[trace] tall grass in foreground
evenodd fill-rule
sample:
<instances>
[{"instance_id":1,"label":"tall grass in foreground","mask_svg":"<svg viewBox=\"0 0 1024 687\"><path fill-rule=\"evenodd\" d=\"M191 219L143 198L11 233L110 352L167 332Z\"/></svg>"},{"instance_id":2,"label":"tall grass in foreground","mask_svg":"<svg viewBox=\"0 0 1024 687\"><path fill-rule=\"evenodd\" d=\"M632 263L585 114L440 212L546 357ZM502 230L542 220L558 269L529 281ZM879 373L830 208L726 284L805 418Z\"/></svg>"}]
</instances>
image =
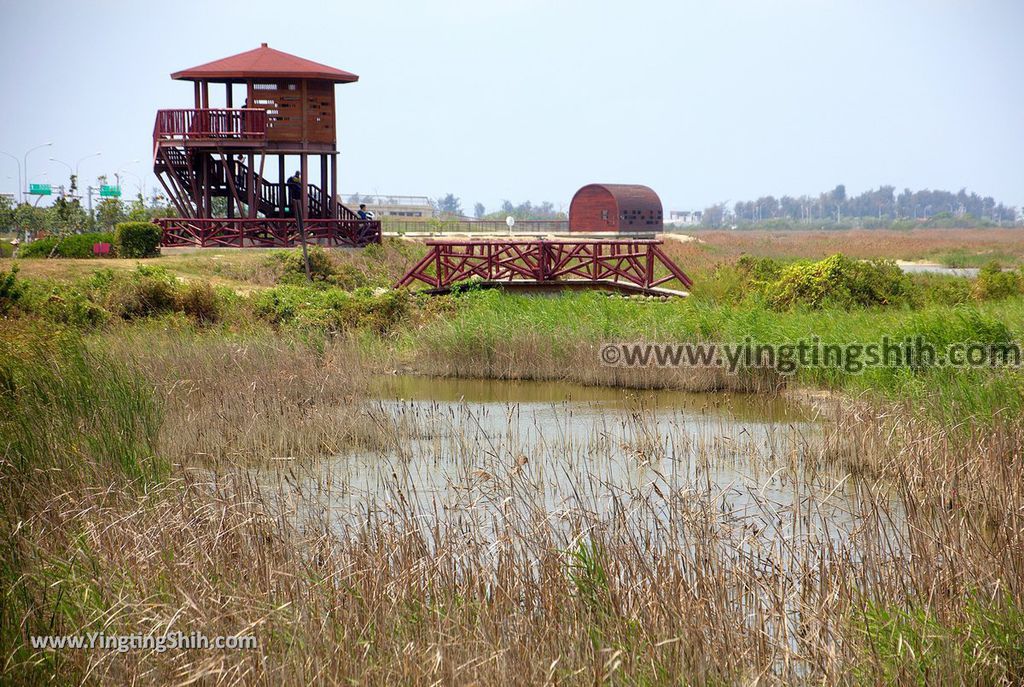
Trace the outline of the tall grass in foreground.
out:
<instances>
[{"instance_id":1,"label":"tall grass in foreground","mask_svg":"<svg viewBox=\"0 0 1024 687\"><path fill-rule=\"evenodd\" d=\"M316 407L335 403L343 384L323 383L345 356L301 365L301 349L266 341L254 350L203 339L149 340L145 370L164 398L164 427L182 430L195 420L220 428L228 444L246 448L227 452L211 471L194 462L141 489L131 460L104 461L64 427L82 426L87 436L102 426L121 435L106 445L153 445L148 423L129 422L125 407L153 408L136 396L138 360L103 357L93 345L71 366L53 358L62 349L44 350L37 363L18 357L6 362L9 380L30 371L49 392L17 397L31 399L19 420L56 408L51 435L31 455L19 455L21 430L3 424L2 511L4 593L0 669L4 683L344 684L1016 684L1024 680L1024 430L1010 422L967 437L909 418L899 407L884 415L861 408L828 427L819 449L799 434L773 434L767 439L776 466L765 464L793 489L796 507L780 511L764 501L761 518L741 518L700 478L689 485L670 483L659 475L657 461L641 467L644 484L610 490L596 464L573 460L563 477L579 496L555 510L538 497L546 488L543 447L460 435L445 438L462 447L450 497L420 492L418 485L394 474L354 510L335 507L354 485L324 475L317 461L291 461L261 477L247 467L254 456L271 459L287 446L311 446L302 435L330 415L314 416L313 426L287 407L305 396ZM255 651L31 652L26 635L176 631L258 636L261 647ZM643 411L612 420L606 436L592 437L594 451L617 445L627 455L672 457L673 445L649 430ZM842 535L809 525L826 511L836 487L814 477L815 470L861 472L852 530ZM437 433L436 424L389 417L355 401L347 408L382 426L392 438L385 448L404 449ZM264 381L266 393L248 394L222 380L212 393L196 391L217 369L243 380ZM255 412L268 428L239 442L229 436L230 424ZM213 437L163 438L170 451L184 456L193 441L210 448ZM182 402L169 382L173 366L188 365ZM90 469L69 470L62 452L98 463Z\"/></svg>"},{"instance_id":2,"label":"tall grass in foreground","mask_svg":"<svg viewBox=\"0 0 1024 687\"><path fill-rule=\"evenodd\" d=\"M60 332L43 332L29 324L5 323L6 330L0 340L0 586L4 590L0 608L0 643L3 647L5 675L16 664L18 677L43 676L29 667L35 662L55 667L58 657L33 657L24 645L28 634L48 634L79 601L92 606L97 598L67 600L59 586L74 569L75 555L57 548L34 555L35 538L47 536L39 518L63 516L48 510L47 499L61 493L73 503L113 493L130 500L168 475L168 464L156 455L155 445L161 419L159 406L145 380L109 355L87 351L79 339ZM87 556L78 562L98 571L100 562Z\"/></svg>"},{"instance_id":3,"label":"tall grass in foreground","mask_svg":"<svg viewBox=\"0 0 1024 687\"><path fill-rule=\"evenodd\" d=\"M5 322L3 326L11 328L0 339L0 444L10 468L21 477L45 480L50 473L86 474L91 477L125 476L144 482L155 480L166 474L166 464L155 455L155 442L161 419L159 405L153 397L147 382L139 373L124 370L119 360L103 352L89 352L76 335L52 330L45 333L34 323Z\"/></svg>"}]
</instances>

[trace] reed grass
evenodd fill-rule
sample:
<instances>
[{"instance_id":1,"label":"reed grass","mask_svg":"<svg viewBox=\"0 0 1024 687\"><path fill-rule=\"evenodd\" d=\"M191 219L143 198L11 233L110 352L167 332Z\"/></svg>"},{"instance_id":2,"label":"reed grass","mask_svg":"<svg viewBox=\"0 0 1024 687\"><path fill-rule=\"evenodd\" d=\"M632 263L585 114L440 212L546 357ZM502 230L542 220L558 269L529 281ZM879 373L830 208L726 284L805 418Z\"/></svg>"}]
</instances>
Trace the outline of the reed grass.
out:
<instances>
[{"instance_id":1,"label":"reed grass","mask_svg":"<svg viewBox=\"0 0 1024 687\"><path fill-rule=\"evenodd\" d=\"M714 423L703 433L680 423L665 429L651 409L639 407L603 417L604 430L584 435L484 431L472 408L375 404L362 396L366 378L347 349L306 350L286 340L223 342L151 334L106 349L94 341L76 349L84 364L55 361L65 348L41 348L37 359L7 358L4 399L18 398L17 423L59 410L25 456L22 431L6 417L0 427L4 591L0 669L6 683L199 684L619 684L1018 684L1024 677L1020 639L1024 589L1024 430L1012 421L961 434L916 418L911 407L844 406L842 423L774 428L728 440ZM258 636L258 651L33 652L25 647L27 634L163 632L169 629ZM69 426L117 429L104 447L156 445L177 464L142 480L131 462L82 448ZM753 483L720 485L709 476L729 461L760 465ZM379 443L326 428L350 414L382 429ZM358 482L351 471L359 460L378 464L373 480ZM29 372L35 389L77 389L66 401L25 389ZM254 469L252 460L308 451L311 455ZM215 451L216 437L187 428L201 422L224 434L225 451ZM256 417L266 429L231 436L230 427ZM140 407L156 409L159 430L135 418ZM449 465L431 484L414 466ZM140 405L141 377L153 385L149 404ZM848 513L835 516L838 493L847 493Z\"/></svg>"},{"instance_id":2,"label":"reed grass","mask_svg":"<svg viewBox=\"0 0 1024 687\"><path fill-rule=\"evenodd\" d=\"M821 259L838 252L859 259L895 259L942 262L952 259L962 265L998 259L1012 265L1024 262L1024 238L1015 228L933 229L894 230L855 229L849 230L789 230L695 231L694 235L703 243L680 245L691 246L688 250L711 255L715 261L732 261L741 255L787 259ZM699 269L703 264L698 253L690 263Z\"/></svg>"},{"instance_id":3,"label":"reed grass","mask_svg":"<svg viewBox=\"0 0 1024 687\"><path fill-rule=\"evenodd\" d=\"M361 403L369 373L375 365L353 341L343 338L311 340L251 333L233 336L188 328L166 330L144 327L123 330L118 337L93 337L92 347L101 348L152 383L153 393L165 415L155 443L161 456L183 465L224 461L243 463L333 456L351 447L374 447L384 440L377 427L367 423Z\"/></svg>"}]
</instances>

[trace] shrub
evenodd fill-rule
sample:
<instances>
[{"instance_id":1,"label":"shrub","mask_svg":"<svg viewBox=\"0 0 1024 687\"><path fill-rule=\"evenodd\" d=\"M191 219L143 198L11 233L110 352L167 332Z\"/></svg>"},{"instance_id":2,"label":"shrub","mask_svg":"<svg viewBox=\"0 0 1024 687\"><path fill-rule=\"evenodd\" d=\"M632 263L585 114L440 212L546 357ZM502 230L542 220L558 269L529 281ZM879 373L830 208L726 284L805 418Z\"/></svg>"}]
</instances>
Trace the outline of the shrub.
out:
<instances>
[{"instance_id":1,"label":"shrub","mask_svg":"<svg viewBox=\"0 0 1024 687\"><path fill-rule=\"evenodd\" d=\"M24 292L24 284L17 277L17 273L19 269L18 265L13 265L10 271L0 271L0 316L5 315L15 307L21 298Z\"/></svg>"},{"instance_id":2,"label":"shrub","mask_svg":"<svg viewBox=\"0 0 1024 687\"><path fill-rule=\"evenodd\" d=\"M156 315L174 311L177 307L179 286L175 278L161 267L141 266L127 278L115 278L107 288L104 297L106 308L112 313L125 319L131 319Z\"/></svg>"},{"instance_id":3,"label":"shrub","mask_svg":"<svg viewBox=\"0 0 1024 687\"><path fill-rule=\"evenodd\" d=\"M394 330L412 312L412 297L405 291L390 291L380 294L371 293L367 288L351 293L335 288L317 289L287 285L261 291L255 298L254 311L258 316L274 324L309 329L337 332L364 329L380 334L386 334Z\"/></svg>"},{"instance_id":4,"label":"shrub","mask_svg":"<svg viewBox=\"0 0 1024 687\"><path fill-rule=\"evenodd\" d=\"M771 305L778 309L788 309L801 305L816 308L831 306L843 307L904 304L912 302L914 294L913 285L909 277L894 262L881 260L869 261L859 261L837 254L818 262L811 263L801 262L782 267L778 280L766 284L765 293Z\"/></svg>"},{"instance_id":5,"label":"shrub","mask_svg":"<svg viewBox=\"0 0 1024 687\"><path fill-rule=\"evenodd\" d=\"M107 321L111 314L98 305L82 290L75 285L57 283L45 298L35 303L34 311L50 321L77 327L95 327Z\"/></svg>"},{"instance_id":6,"label":"shrub","mask_svg":"<svg viewBox=\"0 0 1024 687\"><path fill-rule=\"evenodd\" d=\"M187 315L201 324L209 324L219 321L221 314L220 300L216 292L208 282L190 282L178 293L178 307Z\"/></svg>"},{"instance_id":7,"label":"shrub","mask_svg":"<svg viewBox=\"0 0 1024 687\"><path fill-rule=\"evenodd\" d=\"M410 315L412 303L409 292L389 290L379 295L370 294L368 288L356 293L349 303L349 307L343 315L343 320L349 328L367 328L379 335L388 334Z\"/></svg>"},{"instance_id":8,"label":"shrub","mask_svg":"<svg viewBox=\"0 0 1024 687\"><path fill-rule=\"evenodd\" d=\"M352 290L368 285L368 280L366 275L357 267L351 264L342 264L336 269L336 273L328 280L332 284L348 290ZM372 246L377 244L369 244Z\"/></svg>"},{"instance_id":9,"label":"shrub","mask_svg":"<svg viewBox=\"0 0 1024 687\"><path fill-rule=\"evenodd\" d=\"M159 255L159 247L162 236L161 228L151 222L124 222L116 225L114 236L114 243L118 256L128 258L144 258Z\"/></svg>"},{"instance_id":10,"label":"shrub","mask_svg":"<svg viewBox=\"0 0 1024 687\"><path fill-rule=\"evenodd\" d=\"M1000 300L1021 292L1021 283L1020 276L1016 272L1004 271L998 262L993 261L988 263L980 269L978 277L975 283L974 294L978 300Z\"/></svg>"},{"instance_id":11,"label":"shrub","mask_svg":"<svg viewBox=\"0 0 1024 687\"><path fill-rule=\"evenodd\" d=\"M12 257L14 247L9 241L3 240L0 243L0 258Z\"/></svg>"},{"instance_id":12,"label":"shrub","mask_svg":"<svg viewBox=\"0 0 1024 687\"><path fill-rule=\"evenodd\" d=\"M757 258L747 255L743 255L737 262L736 266L739 271L753 281L767 282L776 280L781 276L782 266L778 261L767 257Z\"/></svg>"},{"instance_id":13,"label":"shrub","mask_svg":"<svg viewBox=\"0 0 1024 687\"><path fill-rule=\"evenodd\" d=\"M114 235L109 232L99 232L95 233L73 234L62 236L52 236L37 240L22 246L19 251L19 258L46 258L51 256L63 258L82 258L105 257L93 255L93 246L98 243L114 243Z\"/></svg>"},{"instance_id":14,"label":"shrub","mask_svg":"<svg viewBox=\"0 0 1024 687\"><path fill-rule=\"evenodd\" d=\"M965 277L934 274L920 274L912 276L912 280L920 291L924 302L943 305L958 305L966 303L972 300L972 281Z\"/></svg>"},{"instance_id":15,"label":"shrub","mask_svg":"<svg viewBox=\"0 0 1024 687\"><path fill-rule=\"evenodd\" d=\"M306 282L306 277L303 254L301 247L285 251L275 251L268 259L278 266L281 271L277 283L286 284L302 284ZM328 282L336 275L335 266L328 253L321 246L307 246L309 258L311 276L313 281Z\"/></svg>"}]
</instances>

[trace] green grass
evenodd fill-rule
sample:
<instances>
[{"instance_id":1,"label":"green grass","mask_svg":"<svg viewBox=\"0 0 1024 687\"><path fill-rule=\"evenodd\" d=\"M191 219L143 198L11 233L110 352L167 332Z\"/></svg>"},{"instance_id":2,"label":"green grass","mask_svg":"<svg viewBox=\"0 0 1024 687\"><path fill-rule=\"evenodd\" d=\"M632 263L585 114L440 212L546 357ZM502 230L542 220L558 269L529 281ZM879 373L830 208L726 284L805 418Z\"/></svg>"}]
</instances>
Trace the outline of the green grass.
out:
<instances>
[{"instance_id":1,"label":"green grass","mask_svg":"<svg viewBox=\"0 0 1024 687\"><path fill-rule=\"evenodd\" d=\"M988 303L969 303L957 306L929 305L919 308L797 309L780 313L753 301L734 306L712 304L698 300L640 301L589 293L540 298L487 291L463 295L453 315L409 334L401 344L408 352L425 351L459 360L506 355L526 340L542 339L548 344L547 355L577 350L580 342L594 343L593 360L566 360L566 364L597 364L597 345L604 342L643 342L688 343L700 342L739 343L750 337L755 343L784 344L817 337L825 344L881 342L885 335L896 341L919 335L939 350L950 344L964 342L1001 343L1024 338L1024 297ZM1024 378L1017 370L916 370L905 368L874 368L858 373L822 368L801 369L794 380L812 386L856 392L868 390L929 405L936 412L991 417L994 413L1024 411Z\"/></svg>"},{"instance_id":2,"label":"green grass","mask_svg":"<svg viewBox=\"0 0 1024 687\"><path fill-rule=\"evenodd\" d=\"M1005 265L1015 265L1019 263L1019 257L1013 253L993 250L985 251L976 251L965 248L961 248L931 255L930 259L946 267L955 268L979 268L990 262L995 261Z\"/></svg>"},{"instance_id":3,"label":"green grass","mask_svg":"<svg viewBox=\"0 0 1024 687\"><path fill-rule=\"evenodd\" d=\"M112 600L101 600L83 570L96 570L101 564L81 542L63 558L40 558L33 547L26 547L22 529L34 528L34 520L47 495L63 493L82 495L85 489L113 490L139 494L169 474L169 465L154 454L161 414L152 386L120 362L98 350L88 350L76 332L62 332L29 324L5 323L4 335L0 337L0 566L0 585L5 591L0 607L0 654L15 665L32 666L18 677L21 684L44 684L53 680L69 657L54 653L34 653L25 644L25 636L50 634L67 619L70 627L89 628L86 618L95 618L112 605ZM53 605L47 610L38 601L49 596Z\"/></svg>"},{"instance_id":4,"label":"green grass","mask_svg":"<svg viewBox=\"0 0 1024 687\"><path fill-rule=\"evenodd\" d=\"M940 619L925 607L901 608L871 604L856 618L855 625L864 638L866 646L864 661L877 664L887 684L912 684L924 686L932 684L942 675L945 681L955 674L978 684L1020 684L1024 679L1024 611L1015 604L1012 597L1008 594L992 599L970 599L964 606L962 617Z\"/></svg>"},{"instance_id":5,"label":"green grass","mask_svg":"<svg viewBox=\"0 0 1024 687\"><path fill-rule=\"evenodd\" d=\"M100 474L112 473L145 482L160 479L166 472L166 466L153 454L161 414L151 390L143 379L99 350L89 351L76 332L62 332L29 324L7 332L0 339L0 446L6 467L22 477L38 476L40 470L68 475L84 471Z\"/></svg>"},{"instance_id":6,"label":"green grass","mask_svg":"<svg viewBox=\"0 0 1024 687\"><path fill-rule=\"evenodd\" d=\"M42 314L3 321L0 348L0 584L8 591L0 608L0 651L22 684L44 684L53 676L78 684L90 674L80 653L33 655L24 647L24 635L89 631L130 632L183 608L181 626L203 628L207 635L258 626L262 670L298 669L272 675L281 682L315 664L334 676L411 675L442 648L454 665L503 652L518 657L502 675L526 675L539 664L570 684L593 665L595 683L743 682L761 671L770 678L775 655L755 648L788 646L754 626L743 600L762 593L780 610L794 597L782 572L754 575L731 541L716 533L717 504L695 496L674 503L707 507L673 512L664 525L682 526L680 538L666 530L652 540L669 544L652 559L648 532L593 520L566 542L538 530L528 501L510 508L509 541L526 543L501 550L503 568L491 572L491 538L474 532L472 518L460 513L434 530L479 543L475 559L425 528L370 522L336 540L331 520L307 530L267 516L273 510L254 492L225 490L248 479L184 482L153 454L163 418L204 428L205 440L226 447L241 418L261 411L275 433L259 432L263 456L308 455L309 449L281 452L283 431L318 440L317 424L299 425L358 389L352 381L338 382L339 371L362 369L360 357L332 357L302 370L313 350L289 356L273 341L264 357L225 347L206 353L188 341L152 345L119 335L145 327L196 326L182 317L180 283L149 267L127 277L102 273L80 294L123 309L120 319L60 328ZM881 555L871 542L821 559L820 576L795 569L791 580L808 580L800 627L809 628L808 676L841 650L839 682L922 684L1018 684L1024 677L1024 620L1014 579L1019 528L1014 487L1019 482L1019 441L996 452L931 427L890 462L899 467L938 455L941 466L983 486L987 505L1006 515L1004 540L973 539L963 513L929 510L948 494L933 479L889 480L896 488L865 493L885 512L890 495L902 493L908 531L941 545L940 557L906 542ZM245 311L265 328L358 331L384 349L444 355L458 361L515 354L566 355L566 364L597 365L596 348L581 355L579 344L609 341L755 341L781 343L811 336L842 343L918 333L936 345L965 340L1006 341L1024 334L1024 296L966 304L776 310L753 298L731 305L703 299L656 301L583 293L541 298L475 290L441 299L325 288L282 286L219 303L235 318ZM1006 371L955 373L904 368L857 374L818 370L798 372L799 382L854 391L861 389L927 404L961 423L965 413L1020 412L1020 376ZM143 664L134 655L100 659L123 662L115 676L170 675L174 662ZM867 601L860 610L815 600L849 594L851 580ZM982 461L957 462L972 450L1008 470L971 473ZM967 593L946 573L962 569L984 590ZM227 341L232 325L221 321L202 336ZM253 389L248 397L229 383L215 393L212 376ZM543 482L510 482L517 493L533 493ZM456 556L468 561L465 576L447 573ZM413 643L431 647L428 658L407 653ZM146 358L157 363L147 374L130 366ZM889 576L920 583L912 589L888 582ZM828 644L812 638L816 628L829 628ZM188 450L213 455L192 438ZM123 322L129 304L137 315L130 326ZM767 614L766 628L789 617ZM247 654L235 655L245 677ZM83 329L100 333L83 344ZM267 574L251 575L254 560ZM661 500L644 505L660 514Z\"/></svg>"},{"instance_id":7,"label":"green grass","mask_svg":"<svg viewBox=\"0 0 1024 687\"><path fill-rule=\"evenodd\" d=\"M418 361L459 361L469 364L437 370L444 374L466 374L470 368L483 375L553 378L568 371L601 368L596 349L601 343L743 343L781 345L817 339L823 345L870 344L919 337L940 351L954 343L1002 344L1024 339L1024 297L1017 273L994 272L999 284L940 275L903 276L883 266L843 262L841 298L832 293L816 268L831 264L832 258L818 263L723 266L690 299L649 300L590 293L569 293L548 297L472 289L449 297L430 297L389 290L380 293L368 287L348 289L326 283L281 285L242 294L196 281L184 283L162 268L144 265L131 272L102 270L72 283L16 278L29 287L4 307L9 311L84 330L102 329L127 321L166 318L175 323L235 331L254 327L292 330L316 336L356 333L385 357L398 353L415 368ZM900 367L844 370L818 367L797 370L791 381L808 386L856 393L868 392L921 405L945 422L1024 412L1024 378L1017 369L915 369ZM781 304L776 297L787 275L800 277ZM628 373L613 380L592 379L584 383L629 384ZM862 302L885 303L871 306L855 305Z\"/></svg>"}]
</instances>

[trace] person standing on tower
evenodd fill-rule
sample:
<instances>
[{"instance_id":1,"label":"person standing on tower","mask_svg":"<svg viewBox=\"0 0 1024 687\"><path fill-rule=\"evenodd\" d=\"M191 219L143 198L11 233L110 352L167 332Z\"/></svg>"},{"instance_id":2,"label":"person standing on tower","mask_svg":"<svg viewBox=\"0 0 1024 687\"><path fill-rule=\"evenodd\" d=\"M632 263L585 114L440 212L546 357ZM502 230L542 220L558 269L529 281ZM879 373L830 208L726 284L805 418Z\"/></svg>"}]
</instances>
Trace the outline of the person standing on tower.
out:
<instances>
[{"instance_id":1,"label":"person standing on tower","mask_svg":"<svg viewBox=\"0 0 1024 687\"><path fill-rule=\"evenodd\" d=\"M286 182L288 199L288 205L294 212L298 209L301 203L302 197L302 179L300 171L296 171Z\"/></svg>"}]
</instances>

